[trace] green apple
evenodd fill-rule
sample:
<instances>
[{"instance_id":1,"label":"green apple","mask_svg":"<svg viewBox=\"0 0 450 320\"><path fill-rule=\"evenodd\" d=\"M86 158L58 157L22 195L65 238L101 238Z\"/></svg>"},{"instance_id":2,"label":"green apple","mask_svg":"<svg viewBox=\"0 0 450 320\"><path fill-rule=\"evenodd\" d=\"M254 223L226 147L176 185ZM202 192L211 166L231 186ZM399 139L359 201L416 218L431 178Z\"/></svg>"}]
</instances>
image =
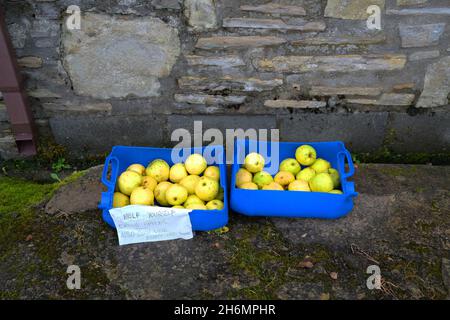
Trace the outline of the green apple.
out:
<instances>
[{"instance_id":1,"label":"green apple","mask_svg":"<svg viewBox=\"0 0 450 320\"><path fill-rule=\"evenodd\" d=\"M167 181L169 177L170 168L167 162L161 159L158 159L154 160L147 166L146 171L146 175L148 176L152 176L158 183L163 181Z\"/></svg>"},{"instance_id":2,"label":"green apple","mask_svg":"<svg viewBox=\"0 0 450 320\"><path fill-rule=\"evenodd\" d=\"M130 196L133 190L134 189L142 184L142 176L139 174L133 171L125 171L119 176L118 180L118 184L120 192L124 194Z\"/></svg>"},{"instance_id":3,"label":"green apple","mask_svg":"<svg viewBox=\"0 0 450 320\"><path fill-rule=\"evenodd\" d=\"M199 197L194 194L195 195L189 195L184 203L184 206L187 207L188 205L195 204L200 204L204 205L204 201L199 198Z\"/></svg>"},{"instance_id":4,"label":"green apple","mask_svg":"<svg viewBox=\"0 0 450 320\"><path fill-rule=\"evenodd\" d=\"M123 194L119 192L115 192L113 196L113 208L118 208L126 206L130 204L130 200L128 196Z\"/></svg>"},{"instance_id":5,"label":"green apple","mask_svg":"<svg viewBox=\"0 0 450 320\"><path fill-rule=\"evenodd\" d=\"M154 203L154 195L152 191L143 187L136 187L132 192L130 196L130 204L135 205L153 205Z\"/></svg>"},{"instance_id":6,"label":"green apple","mask_svg":"<svg viewBox=\"0 0 450 320\"><path fill-rule=\"evenodd\" d=\"M340 190L334 189L330 191L329 192L329 193L336 194L342 194L344 193Z\"/></svg>"},{"instance_id":7,"label":"green apple","mask_svg":"<svg viewBox=\"0 0 450 320\"><path fill-rule=\"evenodd\" d=\"M185 206L186 209L195 210L208 210L206 206L204 204L198 203L193 203Z\"/></svg>"},{"instance_id":8,"label":"green apple","mask_svg":"<svg viewBox=\"0 0 450 320\"><path fill-rule=\"evenodd\" d=\"M144 176L142 180L142 185L143 187L152 191L155 189L158 183L157 183L156 179L155 179L151 176Z\"/></svg>"},{"instance_id":9,"label":"green apple","mask_svg":"<svg viewBox=\"0 0 450 320\"><path fill-rule=\"evenodd\" d=\"M188 176L183 178L179 183L181 185L187 189L189 195L191 195L195 193L195 187L198 182L200 179L200 177L196 175L188 175Z\"/></svg>"},{"instance_id":10,"label":"green apple","mask_svg":"<svg viewBox=\"0 0 450 320\"><path fill-rule=\"evenodd\" d=\"M329 168L331 167L331 163L321 158L318 158L311 166L312 170L313 168L316 173L327 173Z\"/></svg>"},{"instance_id":11,"label":"green apple","mask_svg":"<svg viewBox=\"0 0 450 320\"><path fill-rule=\"evenodd\" d=\"M299 172L296 176L297 181L298 180L301 180L309 182L312 178L313 177L315 176L316 172L311 167L307 167Z\"/></svg>"},{"instance_id":12,"label":"green apple","mask_svg":"<svg viewBox=\"0 0 450 320\"><path fill-rule=\"evenodd\" d=\"M242 184L238 187L241 189L252 190L258 190L258 186L254 183L252 182L247 182Z\"/></svg>"},{"instance_id":13,"label":"green apple","mask_svg":"<svg viewBox=\"0 0 450 320\"><path fill-rule=\"evenodd\" d=\"M185 168L184 164L180 163L176 163L178 164L174 164L170 169L169 174L169 180L174 183L178 183L184 178L188 176L188 174Z\"/></svg>"},{"instance_id":14,"label":"green apple","mask_svg":"<svg viewBox=\"0 0 450 320\"><path fill-rule=\"evenodd\" d=\"M313 164L316 159L317 156L316 151L312 146L306 145L302 145L296 149L295 156L296 159L301 165L306 166Z\"/></svg>"},{"instance_id":15,"label":"green apple","mask_svg":"<svg viewBox=\"0 0 450 320\"><path fill-rule=\"evenodd\" d=\"M201 177L197 184L195 188L195 193L201 200L206 201L210 201L214 199L215 199L218 194L219 190L219 183L215 180L208 177L202 176L204 177Z\"/></svg>"},{"instance_id":16,"label":"green apple","mask_svg":"<svg viewBox=\"0 0 450 320\"><path fill-rule=\"evenodd\" d=\"M198 154L192 154L186 159L185 164L186 169L189 174L194 175L199 175L203 173L207 167L207 162L205 158L202 155Z\"/></svg>"},{"instance_id":17,"label":"green apple","mask_svg":"<svg viewBox=\"0 0 450 320\"><path fill-rule=\"evenodd\" d=\"M154 194L155 198L160 205L164 206L168 206L169 204L167 201L166 196L166 192L169 187L173 185L173 184L167 181L162 181L164 182L160 182L156 187L154 191Z\"/></svg>"},{"instance_id":18,"label":"green apple","mask_svg":"<svg viewBox=\"0 0 450 320\"><path fill-rule=\"evenodd\" d=\"M262 188L263 186L272 182L273 182L273 178L268 172L264 171L260 171L255 174L253 178L253 182L259 187L257 188Z\"/></svg>"},{"instance_id":19,"label":"green apple","mask_svg":"<svg viewBox=\"0 0 450 320\"><path fill-rule=\"evenodd\" d=\"M179 205L183 204L186 200L188 196L188 192L186 188L178 184L172 184L166 191L165 196L168 203L173 206L174 205Z\"/></svg>"},{"instance_id":20,"label":"green apple","mask_svg":"<svg viewBox=\"0 0 450 320\"><path fill-rule=\"evenodd\" d=\"M214 199L214 200L209 201L206 205L206 208L209 210L222 210L224 207L224 203L222 201Z\"/></svg>"},{"instance_id":21,"label":"green apple","mask_svg":"<svg viewBox=\"0 0 450 320\"><path fill-rule=\"evenodd\" d=\"M329 192L334 189L333 188L333 181L331 177L328 173L319 173L313 177L309 182L309 184L311 191L318 192ZM300 181L302 180L298 180L296 181Z\"/></svg>"},{"instance_id":22,"label":"green apple","mask_svg":"<svg viewBox=\"0 0 450 320\"><path fill-rule=\"evenodd\" d=\"M340 186L340 178L339 173L336 169L332 168L331 168L327 170L333 180L334 189Z\"/></svg>"},{"instance_id":23,"label":"green apple","mask_svg":"<svg viewBox=\"0 0 450 320\"><path fill-rule=\"evenodd\" d=\"M262 187L262 190L275 190L284 191L284 190L283 186L276 182L272 182L268 184L267 184Z\"/></svg>"},{"instance_id":24,"label":"green apple","mask_svg":"<svg viewBox=\"0 0 450 320\"><path fill-rule=\"evenodd\" d=\"M244 183L251 182L253 177L251 173L247 170L243 168L240 168L237 173L236 176L236 186L238 187Z\"/></svg>"},{"instance_id":25,"label":"green apple","mask_svg":"<svg viewBox=\"0 0 450 320\"><path fill-rule=\"evenodd\" d=\"M257 153L254 152L249 154L245 157L244 163L244 167L251 173L256 173L262 171L264 167L265 163L265 161L263 156Z\"/></svg>"},{"instance_id":26,"label":"green apple","mask_svg":"<svg viewBox=\"0 0 450 320\"><path fill-rule=\"evenodd\" d=\"M307 181L301 180L295 180L289 184L288 189L290 191L311 191Z\"/></svg>"},{"instance_id":27,"label":"green apple","mask_svg":"<svg viewBox=\"0 0 450 320\"><path fill-rule=\"evenodd\" d=\"M125 170L129 171L133 171L141 175L144 175L145 173L145 167L143 165L139 164L132 164Z\"/></svg>"},{"instance_id":28,"label":"green apple","mask_svg":"<svg viewBox=\"0 0 450 320\"><path fill-rule=\"evenodd\" d=\"M277 173L274 178L274 181L283 187L288 185L295 180L295 177L291 172L287 171L281 171Z\"/></svg>"},{"instance_id":29,"label":"green apple","mask_svg":"<svg viewBox=\"0 0 450 320\"><path fill-rule=\"evenodd\" d=\"M301 169L300 165L296 159L292 158L287 158L280 163L279 169L280 173L282 171L286 171L291 173L295 176Z\"/></svg>"},{"instance_id":30,"label":"green apple","mask_svg":"<svg viewBox=\"0 0 450 320\"><path fill-rule=\"evenodd\" d=\"M209 177L217 181L221 180L220 179L220 172L219 167L215 166L208 166L205 170L203 174L203 176Z\"/></svg>"}]
</instances>

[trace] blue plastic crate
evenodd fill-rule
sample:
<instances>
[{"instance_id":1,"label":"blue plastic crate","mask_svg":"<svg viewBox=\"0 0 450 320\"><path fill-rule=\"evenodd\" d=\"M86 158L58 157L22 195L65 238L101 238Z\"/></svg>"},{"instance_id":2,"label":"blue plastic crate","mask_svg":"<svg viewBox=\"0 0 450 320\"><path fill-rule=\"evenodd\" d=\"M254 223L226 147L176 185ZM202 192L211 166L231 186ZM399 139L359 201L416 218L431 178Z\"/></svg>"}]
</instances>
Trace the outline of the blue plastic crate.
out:
<instances>
[{"instance_id":1,"label":"blue plastic crate","mask_svg":"<svg viewBox=\"0 0 450 320\"><path fill-rule=\"evenodd\" d=\"M230 206L232 210L245 215L256 216L294 217L336 219L353 210L353 198L357 196L353 182L347 180L354 174L354 167L350 153L345 147L343 142L338 141L334 142L279 142L279 161L274 165L277 171L280 162L287 158L294 158L297 147L306 144L315 148L318 157L325 159L331 163L332 167L339 171L343 195L317 192L283 191L261 190L246 190L236 188L235 183L236 173L242 165L238 163L238 159L243 159L249 152L249 140L239 140L235 142L234 153L234 159L232 167L230 193ZM270 157L271 143L267 143L267 152ZM347 161L349 171L345 173L345 161ZM256 144L259 152L259 142L251 141ZM276 172L268 172L273 174Z\"/></svg>"},{"instance_id":2,"label":"blue plastic crate","mask_svg":"<svg viewBox=\"0 0 450 320\"><path fill-rule=\"evenodd\" d=\"M220 184L224 190L224 208L221 210L194 210L189 213L193 231L207 231L216 229L225 226L228 221L228 199L227 180L225 160L225 154L223 146L210 146L199 148L175 148L177 149L142 147L114 146L110 155L106 158L102 178L102 183L107 187L107 191L102 193L101 201L98 207L103 210L103 220L115 229L114 223L108 211L112 208L113 196L117 179L120 174L127 169L128 166L134 163L139 163L146 167L152 160L160 158L166 161L169 165L173 165L171 158L172 150L179 151L183 161L192 153L199 153L204 155L209 165L217 165L220 170ZM216 158L221 159L220 163L215 163Z\"/></svg>"}]
</instances>

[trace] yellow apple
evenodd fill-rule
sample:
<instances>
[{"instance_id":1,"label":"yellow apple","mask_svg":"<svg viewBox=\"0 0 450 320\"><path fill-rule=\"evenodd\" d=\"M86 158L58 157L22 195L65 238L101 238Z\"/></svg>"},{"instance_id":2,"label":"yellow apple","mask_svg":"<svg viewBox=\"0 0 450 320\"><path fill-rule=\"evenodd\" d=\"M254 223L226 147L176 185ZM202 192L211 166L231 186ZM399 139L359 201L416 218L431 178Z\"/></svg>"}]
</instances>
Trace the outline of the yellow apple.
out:
<instances>
[{"instance_id":1,"label":"yellow apple","mask_svg":"<svg viewBox=\"0 0 450 320\"><path fill-rule=\"evenodd\" d=\"M185 207L181 205L174 205L176 206L172 206L172 208L181 209L185 209Z\"/></svg>"},{"instance_id":2,"label":"yellow apple","mask_svg":"<svg viewBox=\"0 0 450 320\"><path fill-rule=\"evenodd\" d=\"M219 167L215 166L208 166L205 170L203 174L203 176L206 176L211 178L217 181L221 180L220 179L220 172Z\"/></svg>"},{"instance_id":3,"label":"yellow apple","mask_svg":"<svg viewBox=\"0 0 450 320\"><path fill-rule=\"evenodd\" d=\"M222 201L218 200L215 199L210 201L206 204L206 208L209 210L222 210L224 207L224 203Z\"/></svg>"},{"instance_id":4,"label":"yellow apple","mask_svg":"<svg viewBox=\"0 0 450 320\"><path fill-rule=\"evenodd\" d=\"M142 180L142 185L143 187L152 191L155 189L158 183L157 183L156 179L151 176L144 176Z\"/></svg>"},{"instance_id":5,"label":"yellow apple","mask_svg":"<svg viewBox=\"0 0 450 320\"><path fill-rule=\"evenodd\" d=\"M329 193L336 194L342 194L344 193L340 190L334 189L330 191L329 192Z\"/></svg>"},{"instance_id":6,"label":"yellow apple","mask_svg":"<svg viewBox=\"0 0 450 320\"><path fill-rule=\"evenodd\" d=\"M317 155L316 151L312 146L306 145L302 145L296 149L295 156L296 160L302 165L305 166L309 166L315 162Z\"/></svg>"},{"instance_id":7,"label":"yellow apple","mask_svg":"<svg viewBox=\"0 0 450 320\"><path fill-rule=\"evenodd\" d=\"M333 190L333 181L331 177L328 173L318 173L317 175L312 178L309 182L309 184L311 191L318 192L329 192ZM302 180L298 180L296 181L300 181Z\"/></svg>"},{"instance_id":8,"label":"yellow apple","mask_svg":"<svg viewBox=\"0 0 450 320\"><path fill-rule=\"evenodd\" d=\"M200 204L204 205L205 204L203 200L201 200L198 196L194 195L189 195L184 203L184 206L187 207L188 205L195 204Z\"/></svg>"},{"instance_id":9,"label":"yellow apple","mask_svg":"<svg viewBox=\"0 0 450 320\"><path fill-rule=\"evenodd\" d=\"M248 182L252 182L253 177L251 173L247 170L243 168L240 168L236 174L236 187L240 187L240 185L241 185Z\"/></svg>"},{"instance_id":10,"label":"yellow apple","mask_svg":"<svg viewBox=\"0 0 450 320\"><path fill-rule=\"evenodd\" d=\"M273 178L269 173L265 171L261 171L256 173L253 178L253 182L258 185L258 188L262 188L263 186L272 182L273 182Z\"/></svg>"},{"instance_id":11,"label":"yellow apple","mask_svg":"<svg viewBox=\"0 0 450 320\"><path fill-rule=\"evenodd\" d=\"M268 184L263 186L262 189L263 190L275 190L284 191L283 185L282 187L279 183L275 182L272 182Z\"/></svg>"},{"instance_id":12,"label":"yellow apple","mask_svg":"<svg viewBox=\"0 0 450 320\"><path fill-rule=\"evenodd\" d=\"M143 165L139 164L132 164L125 170L129 171L133 171L141 175L145 175L145 167Z\"/></svg>"},{"instance_id":13,"label":"yellow apple","mask_svg":"<svg viewBox=\"0 0 450 320\"><path fill-rule=\"evenodd\" d=\"M166 199L169 204L172 205L180 205L185 202L188 196L188 193L186 189L182 186L178 184L174 184L168 188L165 194Z\"/></svg>"},{"instance_id":14,"label":"yellow apple","mask_svg":"<svg viewBox=\"0 0 450 320\"><path fill-rule=\"evenodd\" d=\"M113 196L113 208L118 208L126 206L130 204L130 200L128 196L123 194L119 192L115 192Z\"/></svg>"},{"instance_id":15,"label":"yellow apple","mask_svg":"<svg viewBox=\"0 0 450 320\"><path fill-rule=\"evenodd\" d=\"M318 158L311 166L312 170L313 168L316 173L326 173L331 166L330 162L327 161L321 158Z\"/></svg>"},{"instance_id":16,"label":"yellow apple","mask_svg":"<svg viewBox=\"0 0 450 320\"><path fill-rule=\"evenodd\" d=\"M258 186L254 183L252 182L247 182L242 184L238 187L241 189L252 190L258 190Z\"/></svg>"},{"instance_id":17,"label":"yellow apple","mask_svg":"<svg viewBox=\"0 0 450 320\"><path fill-rule=\"evenodd\" d=\"M264 167L265 163L265 160L263 156L255 152L248 154L245 158L244 162L244 166L248 171L252 173L256 173L262 171Z\"/></svg>"},{"instance_id":18,"label":"yellow apple","mask_svg":"<svg viewBox=\"0 0 450 320\"><path fill-rule=\"evenodd\" d=\"M311 167L307 167L299 172L296 176L297 181L298 180L301 180L309 182L312 178L313 177L315 176L316 172Z\"/></svg>"},{"instance_id":19,"label":"yellow apple","mask_svg":"<svg viewBox=\"0 0 450 320\"><path fill-rule=\"evenodd\" d=\"M307 181L302 180L295 180L289 184L288 189L290 191L311 191Z\"/></svg>"},{"instance_id":20,"label":"yellow apple","mask_svg":"<svg viewBox=\"0 0 450 320\"><path fill-rule=\"evenodd\" d=\"M173 184L167 181L162 181L164 182L160 182L156 187L154 191L155 198L160 205L164 206L168 206L169 204L166 199L166 192L169 187L173 185Z\"/></svg>"},{"instance_id":21,"label":"yellow apple","mask_svg":"<svg viewBox=\"0 0 450 320\"><path fill-rule=\"evenodd\" d=\"M137 187L141 185L142 181L142 176L139 174L133 171L125 171L119 176L118 180L118 184L120 192L126 195L130 195L133 190Z\"/></svg>"},{"instance_id":22,"label":"yellow apple","mask_svg":"<svg viewBox=\"0 0 450 320\"><path fill-rule=\"evenodd\" d=\"M328 173L329 173L333 181L334 188L335 188L339 187L340 183L340 178L339 173L336 169L332 168L330 168L329 170L328 168Z\"/></svg>"},{"instance_id":23,"label":"yellow apple","mask_svg":"<svg viewBox=\"0 0 450 320\"><path fill-rule=\"evenodd\" d=\"M154 203L154 195L152 191L143 187L136 187L131 194L130 199L130 204L135 205L153 205Z\"/></svg>"},{"instance_id":24,"label":"yellow apple","mask_svg":"<svg viewBox=\"0 0 450 320\"><path fill-rule=\"evenodd\" d=\"M147 176L151 176L156 179L157 182L167 181L169 177L170 168L167 162L161 159L157 159L155 160L154 160L147 166L146 171Z\"/></svg>"},{"instance_id":25,"label":"yellow apple","mask_svg":"<svg viewBox=\"0 0 450 320\"><path fill-rule=\"evenodd\" d=\"M204 204L198 203L194 203L190 204L184 207L187 209L194 210L208 210L206 206Z\"/></svg>"},{"instance_id":26,"label":"yellow apple","mask_svg":"<svg viewBox=\"0 0 450 320\"><path fill-rule=\"evenodd\" d=\"M286 171L281 171L277 173L274 178L274 181L283 187L288 185L295 180L295 179L294 175L290 172Z\"/></svg>"},{"instance_id":27,"label":"yellow apple","mask_svg":"<svg viewBox=\"0 0 450 320\"><path fill-rule=\"evenodd\" d=\"M280 173L282 171L287 171L291 173L295 176L301 169L300 165L296 159L292 158L287 158L280 163L279 169Z\"/></svg>"},{"instance_id":28,"label":"yellow apple","mask_svg":"<svg viewBox=\"0 0 450 320\"><path fill-rule=\"evenodd\" d=\"M217 195L219 191L219 183L215 180L212 179L208 177L202 176L204 177L201 177L197 184L195 188L195 193L198 197L204 201L210 201L214 199Z\"/></svg>"},{"instance_id":29,"label":"yellow apple","mask_svg":"<svg viewBox=\"0 0 450 320\"><path fill-rule=\"evenodd\" d=\"M198 154L192 154L186 159L185 163L185 167L188 173L192 175L198 175L202 174L207 167L207 162L205 158L202 155Z\"/></svg>"},{"instance_id":30,"label":"yellow apple","mask_svg":"<svg viewBox=\"0 0 450 320\"><path fill-rule=\"evenodd\" d=\"M170 168L169 173L169 177L170 181L174 183L178 183L184 178L188 176L188 174L183 163L177 163Z\"/></svg>"},{"instance_id":31,"label":"yellow apple","mask_svg":"<svg viewBox=\"0 0 450 320\"><path fill-rule=\"evenodd\" d=\"M196 193L195 192L195 187L198 182L200 179L200 177L196 175L189 175L185 177L178 183L187 189L189 195Z\"/></svg>"}]
</instances>

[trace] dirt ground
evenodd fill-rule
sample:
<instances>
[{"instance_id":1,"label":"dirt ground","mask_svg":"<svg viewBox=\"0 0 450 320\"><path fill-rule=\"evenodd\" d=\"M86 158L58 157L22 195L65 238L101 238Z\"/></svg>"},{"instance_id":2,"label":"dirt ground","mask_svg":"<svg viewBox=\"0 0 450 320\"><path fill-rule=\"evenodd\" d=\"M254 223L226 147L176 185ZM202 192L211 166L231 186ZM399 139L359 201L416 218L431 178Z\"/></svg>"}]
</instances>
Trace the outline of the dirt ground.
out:
<instances>
[{"instance_id":1,"label":"dirt ground","mask_svg":"<svg viewBox=\"0 0 450 320\"><path fill-rule=\"evenodd\" d=\"M355 199L355 208L349 215L338 220L287 219L277 218L250 218L231 212L228 232L198 232L193 239L119 246L116 233L102 221L100 211L95 208L102 188L99 181L101 167L96 167L58 184L43 184L0 175L0 298L65 299L276 299L449 299L450 281L450 167L417 165L359 165L354 179L359 196ZM81 290L69 290L66 285L68 265L79 265L81 272ZM368 289L366 283L369 276L366 269L372 265L379 266L381 274L381 289Z\"/></svg>"}]
</instances>

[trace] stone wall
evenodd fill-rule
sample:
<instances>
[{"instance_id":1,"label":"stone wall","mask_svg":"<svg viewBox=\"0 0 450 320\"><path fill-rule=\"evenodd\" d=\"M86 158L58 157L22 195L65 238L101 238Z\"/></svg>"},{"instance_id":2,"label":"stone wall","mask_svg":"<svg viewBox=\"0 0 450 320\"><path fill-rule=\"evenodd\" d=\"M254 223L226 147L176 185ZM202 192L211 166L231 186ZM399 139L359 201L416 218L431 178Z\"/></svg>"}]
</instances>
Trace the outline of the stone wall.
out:
<instances>
[{"instance_id":1,"label":"stone wall","mask_svg":"<svg viewBox=\"0 0 450 320\"><path fill-rule=\"evenodd\" d=\"M97 154L109 151L116 144L156 146L170 145L170 131L181 127L190 129L194 120L204 120L204 127L233 128L279 128L281 141L343 140L353 152L371 152L381 149L388 138L393 152L449 152L450 142L449 94L450 90L450 7L448 0L254 0L113 0L105 1L83 0L5 0L0 2L6 10L8 28L26 80L26 85L41 138L63 145L75 155ZM0 100L0 157L9 158L17 155L4 104ZM78 5L82 11L81 30L68 30L65 23L68 5ZM366 23L368 5L380 5L382 27L380 31L368 30Z\"/></svg>"}]
</instances>

